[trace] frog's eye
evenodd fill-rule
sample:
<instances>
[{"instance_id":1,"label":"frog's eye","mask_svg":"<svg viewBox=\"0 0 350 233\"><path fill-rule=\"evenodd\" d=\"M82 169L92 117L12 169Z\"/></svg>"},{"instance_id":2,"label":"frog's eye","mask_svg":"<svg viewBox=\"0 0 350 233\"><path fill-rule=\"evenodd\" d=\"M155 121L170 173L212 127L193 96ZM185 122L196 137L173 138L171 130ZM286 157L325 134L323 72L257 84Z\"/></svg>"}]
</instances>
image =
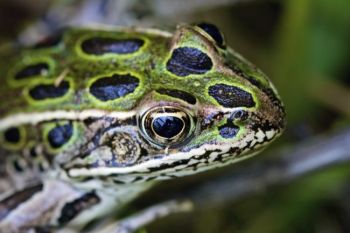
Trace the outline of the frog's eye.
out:
<instances>
[{"instance_id":1,"label":"frog's eye","mask_svg":"<svg viewBox=\"0 0 350 233\"><path fill-rule=\"evenodd\" d=\"M194 121L192 117L188 113L181 109L175 107L169 106L162 106L153 108L146 112L141 118L140 126L143 133L146 139L159 146L164 147L175 147L183 142L191 136L194 128Z\"/></svg>"},{"instance_id":2,"label":"frog's eye","mask_svg":"<svg viewBox=\"0 0 350 233\"><path fill-rule=\"evenodd\" d=\"M216 43L219 47L224 48L225 48L225 43L223 34L220 31L215 25L208 23L200 23L196 25L199 28L212 38Z\"/></svg>"}]
</instances>

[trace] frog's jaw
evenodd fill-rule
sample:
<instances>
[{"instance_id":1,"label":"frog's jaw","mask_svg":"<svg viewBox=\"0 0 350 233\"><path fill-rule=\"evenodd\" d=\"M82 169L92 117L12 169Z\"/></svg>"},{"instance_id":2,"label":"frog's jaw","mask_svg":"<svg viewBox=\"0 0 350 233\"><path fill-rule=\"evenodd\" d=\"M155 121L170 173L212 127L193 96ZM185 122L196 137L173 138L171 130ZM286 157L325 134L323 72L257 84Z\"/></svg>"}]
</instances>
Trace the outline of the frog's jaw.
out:
<instances>
[{"instance_id":1,"label":"frog's jaw","mask_svg":"<svg viewBox=\"0 0 350 233\"><path fill-rule=\"evenodd\" d=\"M262 101L259 106L262 110L256 111L246 108L235 108L229 109L211 105L199 106L200 110L196 110L198 119L197 126L197 132L192 139L183 144L179 148L159 147L152 144L140 129L140 125L128 126L124 126L119 129L115 128L106 133L115 138L119 133L124 144L119 146L132 148L133 153L127 155L128 159L118 164L109 163L107 158L106 162L102 162L106 159L101 157L97 154L107 154L104 152L91 154L83 159L80 164L72 164L66 167L68 177L80 180L95 177L110 181L118 184L133 183L137 183L154 180L170 179L174 177L189 175L231 163L237 162L256 154L277 137L282 132L284 125L284 112L279 110L280 108L266 112L270 102L266 102ZM148 104L142 105L147 109L151 109L155 107L159 107L159 103L149 104L153 101L148 100ZM180 107L179 103L169 102L162 102L167 106L173 106ZM113 148L119 148L118 141L113 140L115 144ZM149 153L143 154L142 155L142 148ZM129 146L125 146L126 140L129 142ZM101 139L105 138L102 134Z\"/></svg>"},{"instance_id":2,"label":"frog's jaw","mask_svg":"<svg viewBox=\"0 0 350 233\"><path fill-rule=\"evenodd\" d=\"M209 144L207 143L199 147L175 152L175 151L165 154L158 154L156 159L152 159L139 163L123 167L100 167L90 168L92 167L71 168L67 170L68 177L75 179L93 177L99 177L104 180L107 179L111 182L118 184L137 183L154 180L160 180L189 175L240 161L250 157L258 153L282 132L278 130L271 130L265 133L260 128L256 131L249 131L239 140L232 141L232 143L225 142Z\"/></svg>"}]
</instances>

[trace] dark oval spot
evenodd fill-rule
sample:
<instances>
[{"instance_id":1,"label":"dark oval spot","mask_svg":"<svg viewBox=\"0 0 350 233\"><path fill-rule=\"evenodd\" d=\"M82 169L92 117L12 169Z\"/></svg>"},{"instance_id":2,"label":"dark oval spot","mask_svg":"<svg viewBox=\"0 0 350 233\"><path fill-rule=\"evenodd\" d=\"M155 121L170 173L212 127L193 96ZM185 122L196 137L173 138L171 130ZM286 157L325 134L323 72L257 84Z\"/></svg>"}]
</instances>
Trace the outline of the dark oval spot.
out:
<instances>
[{"instance_id":1,"label":"dark oval spot","mask_svg":"<svg viewBox=\"0 0 350 233\"><path fill-rule=\"evenodd\" d=\"M30 150L30 154L31 158L36 158L37 156L36 148L34 147L33 146Z\"/></svg>"},{"instance_id":2,"label":"dark oval spot","mask_svg":"<svg viewBox=\"0 0 350 233\"><path fill-rule=\"evenodd\" d=\"M158 89L157 92L161 94L166 95L177 98L181 99L192 105L196 104L196 98L192 95L184 91L172 89Z\"/></svg>"},{"instance_id":3,"label":"dark oval spot","mask_svg":"<svg viewBox=\"0 0 350 233\"><path fill-rule=\"evenodd\" d=\"M40 173L41 172L42 174L42 172L46 172L44 171L46 170L44 165L41 161L37 166L37 167Z\"/></svg>"},{"instance_id":4,"label":"dark oval spot","mask_svg":"<svg viewBox=\"0 0 350 233\"><path fill-rule=\"evenodd\" d=\"M17 160L14 160L13 163L13 167L16 171L20 173L24 171L23 167L21 166Z\"/></svg>"},{"instance_id":5,"label":"dark oval spot","mask_svg":"<svg viewBox=\"0 0 350 233\"><path fill-rule=\"evenodd\" d=\"M170 59L167 63L167 70L172 73L179 76L186 76L192 74L204 74L212 68L213 64L209 56L204 53L196 48L186 47L181 47L174 50Z\"/></svg>"},{"instance_id":6,"label":"dark oval spot","mask_svg":"<svg viewBox=\"0 0 350 233\"><path fill-rule=\"evenodd\" d=\"M91 94L95 96L98 99L102 101L107 101L116 99L124 96L130 93L134 92L134 91L137 87L139 84L139 79L133 76L128 74L124 75L120 75L116 74L114 76L102 78L97 80L91 85L90 90Z\"/></svg>"},{"instance_id":7,"label":"dark oval spot","mask_svg":"<svg viewBox=\"0 0 350 233\"><path fill-rule=\"evenodd\" d=\"M93 192L86 193L79 197L69 202L68 202L62 207L61 212L58 219L58 224L63 225L69 222L75 217L86 210L87 210L97 204L101 201L99 196L95 194L94 190Z\"/></svg>"},{"instance_id":8,"label":"dark oval spot","mask_svg":"<svg viewBox=\"0 0 350 233\"><path fill-rule=\"evenodd\" d=\"M49 70L49 65L45 63L37 63L39 64L30 65L24 68L15 75L15 79L18 80L20 80L34 76L41 75L42 75Z\"/></svg>"},{"instance_id":9,"label":"dark oval spot","mask_svg":"<svg viewBox=\"0 0 350 233\"><path fill-rule=\"evenodd\" d=\"M174 137L179 134L182 130L184 126L184 124L182 120L176 117L169 116L165 116L163 117L159 117L153 120L152 127L155 133L160 136L166 138L170 138Z\"/></svg>"},{"instance_id":10,"label":"dark oval spot","mask_svg":"<svg viewBox=\"0 0 350 233\"><path fill-rule=\"evenodd\" d=\"M101 38L92 38L84 41L81 46L83 51L88 54L97 55L102 55L107 53L122 54L127 54L136 52L139 48L143 46L144 42L143 40L139 39L123 39Z\"/></svg>"},{"instance_id":11,"label":"dark oval spot","mask_svg":"<svg viewBox=\"0 0 350 233\"><path fill-rule=\"evenodd\" d=\"M53 47L58 45L62 40L63 36L62 32L58 32L43 39L33 46L34 49L40 49Z\"/></svg>"},{"instance_id":12,"label":"dark oval spot","mask_svg":"<svg viewBox=\"0 0 350 233\"><path fill-rule=\"evenodd\" d=\"M68 92L69 88L69 82L65 81L62 81L59 86L55 86L54 84L41 84L37 86L36 86L29 91L29 95L34 99L37 100L41 100L58 98L63 96Z\"/></svg>"},{"instance_id":13,"label":"dark oval spot","mask_svg":"<svg viewBox=\"0 0 350 233\"><path fill-rule=\"evenodd\" d=\"M235 125L231 122L227 122L227 123L219 127L218 127L220 135L224 138L232 138L236 136L239 130L239 127Z\"/></svg>"},{"instance_id":14,"label":"dark oval spot","mask_svg":"<svg viewBox=\"0 0 350 233\"><path fill-rule=\"evenodd\" d=\"M73 128L72 124L66 124L64 125L58 126L50 130L48 134L48 141L52 148L59 148L68 142L71 137L72 137L73 133Z\"/></svg>"},{"instance_id":15,"label":"dark oval spot","mask_svg":"<svg viewBox=\"0 0 350 233\"><path fill-rule=\"evenodd\" d=\"M7 142L12 143L14 144L19 142L20 140L20 132L18 128L13 127L8 129L4 132L4 137Z\"/></svg>"},{"instance_id":16,"label":"dark oval spot","mask_svg":"<svg viewBox=\"0 0 350 233\"><path fill-rule=\"evenodd\" d=\"M217 85L210 86L209 89L209 95L213 97L218 103L224 107L230 108L239 107L254 107L255 103L251 94L237 87L224 84L215 84Z\"/></svg>"},{"instance_id":17,"label":"dark oval spot","mask_svg":"<svg viewBox=\"0 0 350 233\"><path fill-rule=\"evenodd\" d=\"M201 23L197 25L197 26L203 30L214 39L217 44L221 47L224 47L224 39L220 31L215 25L208 23Z\"/></svg>"}]
</instances>

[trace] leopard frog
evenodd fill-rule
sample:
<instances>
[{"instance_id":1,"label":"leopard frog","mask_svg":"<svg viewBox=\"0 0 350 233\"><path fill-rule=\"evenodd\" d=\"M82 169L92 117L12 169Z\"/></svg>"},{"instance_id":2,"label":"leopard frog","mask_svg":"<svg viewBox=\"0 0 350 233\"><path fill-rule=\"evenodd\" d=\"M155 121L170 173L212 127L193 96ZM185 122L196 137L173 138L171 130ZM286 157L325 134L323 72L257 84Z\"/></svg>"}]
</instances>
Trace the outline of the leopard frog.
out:
<instances>
[{"instance_id":1,"label":"leopard frog","mask_svg":"<svg viewBox=\"0 0 350 233\"><path fill-rule=\"evenodd\" d=\"M179 25L173 33L154 29L98 27L94 28L69 28L32 46L6 48L1 51L0 60L1 79L0 94L0 191L1 195L0 210L0 232L42 232L49 229L77 229L95 219L110 216L159 180L164 180L196 173L242 160L258 153L282 132L284 125L284 108L273 85L262 72L226 45L223 35L213 24L201 23L194 25Z\"/></svg>"}]
</instances>

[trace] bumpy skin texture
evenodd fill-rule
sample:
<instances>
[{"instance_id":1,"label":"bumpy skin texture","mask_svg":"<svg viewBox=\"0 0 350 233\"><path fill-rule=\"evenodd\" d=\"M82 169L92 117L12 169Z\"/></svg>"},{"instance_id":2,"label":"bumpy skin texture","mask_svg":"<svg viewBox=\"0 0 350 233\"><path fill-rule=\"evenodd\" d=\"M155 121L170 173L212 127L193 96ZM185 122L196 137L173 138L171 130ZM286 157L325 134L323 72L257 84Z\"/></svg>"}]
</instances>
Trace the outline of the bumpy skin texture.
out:
<instances>
[{"instance_id":1,"label":"bumpy skin texture","mask_svg":"<svg viewBox=\"0 0 350 233\"><path fill-rule=\"evenodd\" d=\"M44 223L32 221L31 225L65 225L86 209L103 202L107 188L129 184L139 187L148 186L147 181L171 178L190 174L238 161L256 153L280 134L284 126L284 109L272 84L264 74L231 49L226 48L222 37L217 30L202 24L198 26L183 25L178 27L174 34L153 30L131 28L111 29L90 29L72 28L57 36L46 40L30 48L14 48L2 51L0 67L2 73L0 91L0 167L3 179L0 185L0 190L19 189L33 185L21 197L13 196L18 203L30 199L31 195L40 192L49 195L49 191L42 192L47 185L65 187L70 197L66 200L60 196L61 206L50 214ZM0 220L9 217L5 210L14 212L16 206L9 206L5 199L0 206ZM73 208L80 207L74 216L67 216L64 208ZM171 139L160 138L158 134L175 134ZM161 120L170 120L164 126Z\"/></svg>"}]
</instances>

